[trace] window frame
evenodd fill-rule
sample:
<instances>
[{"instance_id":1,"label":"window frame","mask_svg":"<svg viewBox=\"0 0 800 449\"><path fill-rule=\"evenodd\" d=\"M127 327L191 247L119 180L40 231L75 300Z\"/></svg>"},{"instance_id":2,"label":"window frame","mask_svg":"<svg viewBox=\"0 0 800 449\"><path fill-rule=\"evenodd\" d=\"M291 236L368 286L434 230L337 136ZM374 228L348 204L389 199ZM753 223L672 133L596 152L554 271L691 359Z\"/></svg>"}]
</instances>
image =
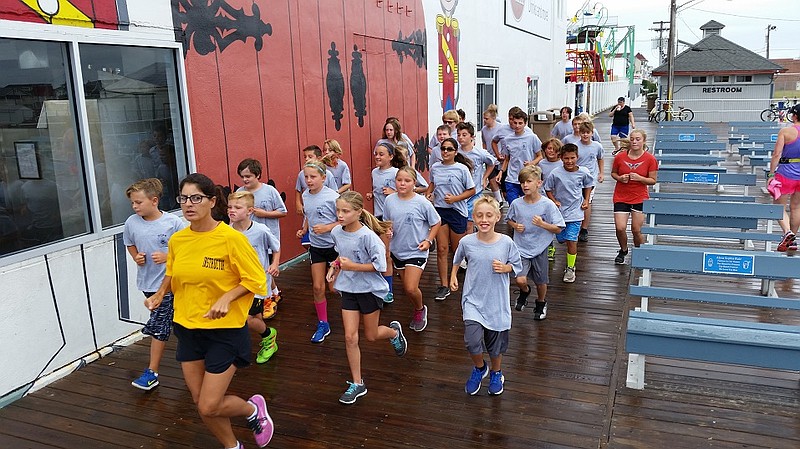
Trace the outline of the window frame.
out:
<instances>
[{"instance_id":1,"label":"window frame","mask_svg":"<svg viewBox=\"0 0 800 449\"><path fill-rule=\"evenodd\" d=\"M690 84L708 84L708 76L706 75L691 75L690 78ZM702 78L702 80L695 81L695 78L699 78L698 79Z\"/></svg>"},{"instance_id":2,"label":"window frame","mask_svg":"<svg viewBox=\"0 0 800 449\"><path fill-rule=\"evenodd\" d=\"M125 31L95 29L90 32L84 28L9 21L2 21L3 26L0 30L0 38L44 41L65 44L68 59L67 74L72 80L72 95L75 100L74 104L77 136L80 143L81 161L84 165L84 187L87 198L90 232L6 255L0 255L0 268L18 264L22 266L27 261L82 245L91 245L122 233L124 224L113 225L104 229L101 220L101 208L91 145L90 132L80 55L79 44L93 44L117 46L150 47L171 50L175 62L179 102L187 162L188 173L196 172L196 160L194 152L186 73L183 56L182 44L169 39L165 34L162 39L156 39L154 34L139 32L133 29Z\"/></svg>"},{"instance_id":3,"label":"window frame","mask_svg":"<svg viewBox=\"0 0 800 449\"><path fill-rule=\"evenodd\" d=\"M731 82L731 76L729 75L713 75L712 78L712 84L730 84ZM718 80L718 78L727 78L727 80Z\"/></svg>"},{"instance_id":4,"label":"window frame","mask_svg":"<svg viewBox=\"0 0 800 449\"><path fill-rule=\"evenodd\" d=\"M752 84L753 82L753 75L735 75L734 82L734 84ZM748 80L744 80L740 81L739 78L746 78L749 77L749 82Z\"/></svg>"}]
</instances>

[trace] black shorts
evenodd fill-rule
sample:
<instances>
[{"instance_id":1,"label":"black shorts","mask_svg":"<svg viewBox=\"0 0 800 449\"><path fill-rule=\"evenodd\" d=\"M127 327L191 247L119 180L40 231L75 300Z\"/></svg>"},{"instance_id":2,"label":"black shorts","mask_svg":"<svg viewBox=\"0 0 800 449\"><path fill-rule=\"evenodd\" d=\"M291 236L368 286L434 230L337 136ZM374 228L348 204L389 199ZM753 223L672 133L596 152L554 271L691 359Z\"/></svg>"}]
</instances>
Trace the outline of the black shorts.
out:
<instances>
[{"instance_id":1,"label":"black shorts","mask_svg":"<svg viewBox=\"0 0 800 449\"><path fill-rule=\"evenodd\" d=\"M173 323L173 331L178 340L176 352L176 360L180 362L189 362L203 360L205 364L205 371L214 374L224 373L232 364L241 369L249 365L251 356L250 341L247 326L240 328L206 329L188 329L177 323Z\"/></svg>"},{"instance_id":2,"label":"black shorts","mask_svg":"<svg viewBox=\"0 0 800 449\"><path fill-rule=\"evenodd\" d=\"M494 166L491 173L490 172L489 178L490 180L495 178L497 175L501 173L500 168L499 170L498 166Z\"/></svg>"},{"instance_id":3,"label":"black shorts","mask_svg":"<svg viewBox=\"0 0 800 449\"><path fill-rule=\"evenodd\" d=\"M442 225L448 225L451 231L457 234L465 234L467 227L467 218L463 216L454 208L447 208L435 207L435 209L440 216Z\"/></svg>"},{"instance_id":4,"label":"black shorts","mask_svg":"<svg viewBox=\"0 0 800 449\"><path fill-rule=\"evenodd\" d=\"M615 213L619 212L620 213L630 213L633 211L643 213L643 203L639 203L631 204L619 202L615 202L613 206L613 212Z\"/></svg>"},{"instance_id":5,"label":"black shorts","mask_svg":"<svg viewBox=\"0 0 800 449\"><path fill-rule=\"evenodd\" d=\"M341 292L341 301L343 310L358 311L363 314L369 314L382 309L384 304L383 298L380 298L372 293L355 293Z\"/></svg>"},{"instance_id":6,"label":"black shorts","mask_svg":"<svg viewBox=\"0 0 800 449\"><path fill-rule=\"evenodd\" d=\"M311 264L322 263L330 263L337 259L339 256L337 252L334 247L326 248L321 248L312 246L309 248L309 252L310 260Z\"/></svg>"},{"instance_id":7,"label":"black shorts","mask_svg":"<svg viewBox=\"0 0 800 449\"><path fill-rule=\"evenodd\" d=\"M260 314L263 314L264 304L264 299L262 298L254 297L251 307L248 312L248 315L254 317Z\"/></svg>"},{"instance_id":8,"label":"black shorts","mask_svg":"<svg viewBox=\"0 0 800 449\"><path fill-rule=\"evenodd\" d=\"M427 262L427 258L413 258L402 260L398 258L393 254L390 253L390 257L391 257L394 268L398 270L403 270L408 265L416 267L424 270L426 266Z\"/></svg>"}]
</instances>

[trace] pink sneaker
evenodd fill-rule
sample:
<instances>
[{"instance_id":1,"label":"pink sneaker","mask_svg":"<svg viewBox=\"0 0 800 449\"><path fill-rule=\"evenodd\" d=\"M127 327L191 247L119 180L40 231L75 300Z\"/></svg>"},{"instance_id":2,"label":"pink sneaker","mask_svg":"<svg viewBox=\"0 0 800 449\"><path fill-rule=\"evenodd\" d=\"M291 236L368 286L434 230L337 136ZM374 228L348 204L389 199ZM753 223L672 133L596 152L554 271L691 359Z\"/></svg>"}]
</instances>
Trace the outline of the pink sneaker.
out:
<instances>
[{"instance_id":1,"label":"pink sneaker","mask_svg":"<svg viewBox=\"0 0 800 449\"><path fill-rule=\"evenodd\" d=\"M274 425L272 420L267 411L266 401L262 395L256 394L251 397L248 402L256 407L257 413L255 417L248 420L248 426L253 432L255 440L258 446L262 448L268 445L274 433Z\"/></svg>"}]
</instances>

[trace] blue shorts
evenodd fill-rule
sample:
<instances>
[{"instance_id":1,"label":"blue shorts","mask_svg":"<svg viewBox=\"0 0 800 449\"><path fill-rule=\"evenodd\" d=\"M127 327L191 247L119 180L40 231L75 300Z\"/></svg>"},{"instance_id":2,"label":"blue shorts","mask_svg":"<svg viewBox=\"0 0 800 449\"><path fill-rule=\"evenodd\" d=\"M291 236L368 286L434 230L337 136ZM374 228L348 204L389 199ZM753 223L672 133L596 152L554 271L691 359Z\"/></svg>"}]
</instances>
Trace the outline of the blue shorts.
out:
<instances>
[{"instance_id":1,"label":"blue shorts","mask_svg":"<svg viewBox=\"0 0 800 449\"><path fill-rule=\"evenodd\" d=\"M173 293L165 294L161 304L156 309L151 311L150 316L142 331L143 334L151 336L157 340L162 341L167 341L170 337L174 311L173 308ZM143 292L147 299L154 294L154 292Z\"/></svg>"},{"instance_id":2,"label":"blue shorts","mask_svg":"<svg viewBox=\"0 0 800 449\"><path fill-rule=\"evenodd\" d=\"M482 191L481 193L477 193L468 199L467 200L468 213L467 218L468 221L472 221L472 216L474 204L475 201L483 195Z\"/></svg>"},{"instance_id":3,"label":"blue shorts","mask_svg":"<svg viewBox=\"0 0 800 449\"><path fill-rule=\"evenodd\" d=\"M505 181L506 194L506 198L509 205L516 199L525 195L522 190L520 184L507 181Z\"/></svg>"},{"instance_id":4,"label":"blue shorts","mask_svg":"<svg viewBox=\"0 0 800 449\"><path fill-rule=\"evenodd\" d=\"M566 222L566 225L562 231L556 234L556 238L559 243L563 243L566 241L577 241L580 230L581 221L575 221L571 222Z\"/></svg>"},{"instance_id":5,"label":"blue shorts","mask_svg":"<svg viewBox=\"0 0 800 449\"><path fill-rule=\"evenodd\" d=\"M612 135L610 136L617 136L623 138L624 138L628 137L629 133L629 126L616 126L612 125L610 134Z\"/></svg>"},{"instance_id":6,"label":"blue shorts","mask_svg":"<svg viewBox=\"0 0 800 449\"><path fill-rule=\"evenodd\" d=\"M435 209L440 216L442 225L448 225L451 231L457 234L465 234L467 227L467 218L463 216L454 208L447 208L435 207Z\"/></svg>"}]
</instances>

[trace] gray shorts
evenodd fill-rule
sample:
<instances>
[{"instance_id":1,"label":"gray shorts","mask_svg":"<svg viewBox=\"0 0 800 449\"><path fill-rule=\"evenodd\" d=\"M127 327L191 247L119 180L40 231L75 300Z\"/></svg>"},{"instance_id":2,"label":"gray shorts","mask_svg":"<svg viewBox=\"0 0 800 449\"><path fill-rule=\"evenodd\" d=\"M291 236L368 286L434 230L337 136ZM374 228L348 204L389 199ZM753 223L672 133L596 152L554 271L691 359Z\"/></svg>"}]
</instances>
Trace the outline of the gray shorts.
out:
<instances>
[{"instance_id":1,"label":"gray shorts","mask_svg":"<svg viewBox=\"0 0 800 449\"><path fill-rule=\"evenodd\" d=\"M476 355L488 352L490 357L495 358L507 351L509 342L509 330L499 331L494 331L487 329L477 322L470 320L465 320L465 329L464 338L466 347L470 355Z\"/></svg>"},{"instance_id":2,"label":"gray shorts","mask_svg":"<svg viewBox=\"0 0 800 449\"><path fill-rule=\"evenodd\" d=\"M520 275L526 275L535 285L545 285L549 283L549 265L547 249L538 255L532 258L521 258L522 266L522 270Z\"/></svg>"}]
</instances>

